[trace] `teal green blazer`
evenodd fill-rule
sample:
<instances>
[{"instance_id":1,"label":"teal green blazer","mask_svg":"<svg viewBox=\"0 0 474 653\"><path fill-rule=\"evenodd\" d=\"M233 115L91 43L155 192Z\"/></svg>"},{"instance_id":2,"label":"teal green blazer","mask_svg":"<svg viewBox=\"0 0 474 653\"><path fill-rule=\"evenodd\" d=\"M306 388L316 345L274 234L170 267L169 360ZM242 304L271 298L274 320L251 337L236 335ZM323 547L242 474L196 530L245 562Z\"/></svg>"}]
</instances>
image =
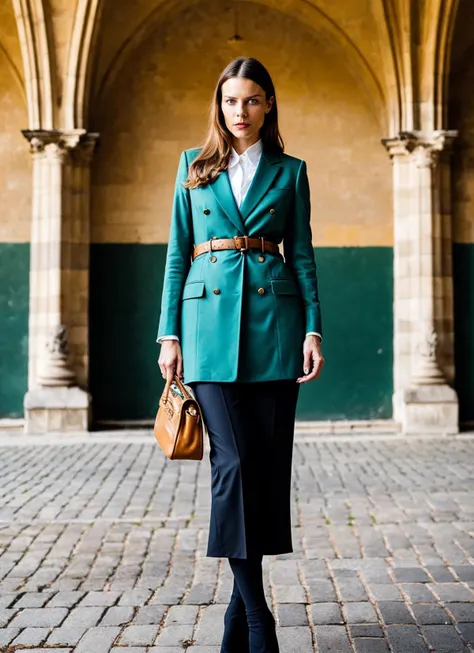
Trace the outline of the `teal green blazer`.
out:
<instances>
[{"instance_id":1,"label":"teal green blazer","mask_svg":"<svg viewBox=\"0 0 474 653\"><path fill-rule=\"evenodd\" d=\"M214 182L191 190L181 187L187 176L188 166L201 150L192 149L181 152L173 204L162 297L158 336L175 335L181 339L185 383L200 381L228 382L241 381L265 381L296 378L303 374L303 344L307 331L322 332L317 276L310 223L310 193L305 161L285 154L273 154L264 148L254 177L240 209L235 202L227 171L222 172ZM242 254L237 250L215 251L213 261L210 254L203 254L191 261L192 246L214 238L229 238L237 235L263 237L278 244L283 241L283 255L266 253L264 257L257 251L249 250Z\"/></svg>"}]
</instances>

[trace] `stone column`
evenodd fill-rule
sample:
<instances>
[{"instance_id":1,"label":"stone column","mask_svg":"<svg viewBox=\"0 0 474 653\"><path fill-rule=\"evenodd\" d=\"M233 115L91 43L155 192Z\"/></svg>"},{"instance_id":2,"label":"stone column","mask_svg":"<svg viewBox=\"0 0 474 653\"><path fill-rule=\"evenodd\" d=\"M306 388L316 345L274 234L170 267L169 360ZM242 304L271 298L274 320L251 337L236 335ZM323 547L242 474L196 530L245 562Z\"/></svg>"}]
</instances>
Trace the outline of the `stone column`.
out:
<instances>
[{"instance_id":1,"label":"stone column","mask_svg":"<svg viewBox=\"0 0 474 653\"><path fill-rule=\"evenodd\" d=\"M420 132L400 133L398 137L384 140L393 164L394 198L394 393L393 401L394 419L400 422L405 433L441 433L450 434L458 432L458 397L451 385L454 375L454 333L453 305L450 163L451 144L456 135L454 131L437 131L427 134Z\"/></svg>"},{"instance_id":2,"label":"stone column","mask_svg":"<svg viewBox=\"0 0 474 653\"><path fill-rule=\"evenodd\" d=\"M89 218L89 170L97 135L79 131L23 131L29 141L33 160L33 207L30 258L29 368L29 388L24 401L26 433L79 431L87 430L90 422L90 396L87 391L88 379L88 303L90 231Z\"/></svg>"}]
</instances>

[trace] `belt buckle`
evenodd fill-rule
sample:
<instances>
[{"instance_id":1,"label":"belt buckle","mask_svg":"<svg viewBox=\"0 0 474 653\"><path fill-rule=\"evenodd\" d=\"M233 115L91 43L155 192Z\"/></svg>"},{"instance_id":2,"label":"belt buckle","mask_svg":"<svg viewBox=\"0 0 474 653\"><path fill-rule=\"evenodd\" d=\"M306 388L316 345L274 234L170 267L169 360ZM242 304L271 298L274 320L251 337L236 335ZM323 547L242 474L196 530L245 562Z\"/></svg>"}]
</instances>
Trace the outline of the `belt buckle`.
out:
<instances>
[{"instance_id":1,"label":"belt buckle","mask_svg":"<svg viewBox=\"0 0 474 653\"><path fill-rule=\"evenodd\" d=\"M241 253L248 250L249 249L248 242L248 236L244 235L246 236L234 236L235 246L236 244L236 249L240 250ZM238 245L236 241L241 241L243 240L244 241L244 245L243 247Z\"/></svg>"}]
</instances>

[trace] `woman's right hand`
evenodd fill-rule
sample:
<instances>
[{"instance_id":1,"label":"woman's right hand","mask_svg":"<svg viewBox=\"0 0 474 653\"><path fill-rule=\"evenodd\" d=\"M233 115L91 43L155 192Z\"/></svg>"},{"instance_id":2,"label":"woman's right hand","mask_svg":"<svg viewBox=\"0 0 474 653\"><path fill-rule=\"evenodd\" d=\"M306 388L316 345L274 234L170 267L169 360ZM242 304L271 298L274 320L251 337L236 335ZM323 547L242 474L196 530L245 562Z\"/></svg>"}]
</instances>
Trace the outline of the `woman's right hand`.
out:
<instances>
[{"instance_id":1,"label":"woman's right hand","mask_svg":"<svg viewBox=\"0 0 474 653\"><path fill-rule=\"evenodd\" d=\"M158 362L163 378L167 380L172 379L175 373L181 380L183 377L183 364L181 347L179 341L175 340L164 340L161 344L161 350Z\"/></svg>"}]
</instances>

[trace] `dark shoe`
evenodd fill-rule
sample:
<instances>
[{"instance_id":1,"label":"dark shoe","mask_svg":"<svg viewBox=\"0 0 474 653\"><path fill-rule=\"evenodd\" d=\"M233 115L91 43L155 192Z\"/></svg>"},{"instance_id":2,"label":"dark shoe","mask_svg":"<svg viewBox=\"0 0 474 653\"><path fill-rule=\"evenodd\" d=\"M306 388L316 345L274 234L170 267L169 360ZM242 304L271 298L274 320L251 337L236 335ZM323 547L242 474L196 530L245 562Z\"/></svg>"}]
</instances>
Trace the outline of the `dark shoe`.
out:
<instances>
[{"instance_id":1,"label":"dark shoe","mask_svg":"<svg viewBox=\"0 0 474 653\"><path fill-rule=\"evenodd\" d=\"M251 653L279 653L279 647L276 632L276 625L274 617L269 609L266 607L263 609L258 609L247 615L249 627L249 644Z\"/></svg>"}]
</instances>

